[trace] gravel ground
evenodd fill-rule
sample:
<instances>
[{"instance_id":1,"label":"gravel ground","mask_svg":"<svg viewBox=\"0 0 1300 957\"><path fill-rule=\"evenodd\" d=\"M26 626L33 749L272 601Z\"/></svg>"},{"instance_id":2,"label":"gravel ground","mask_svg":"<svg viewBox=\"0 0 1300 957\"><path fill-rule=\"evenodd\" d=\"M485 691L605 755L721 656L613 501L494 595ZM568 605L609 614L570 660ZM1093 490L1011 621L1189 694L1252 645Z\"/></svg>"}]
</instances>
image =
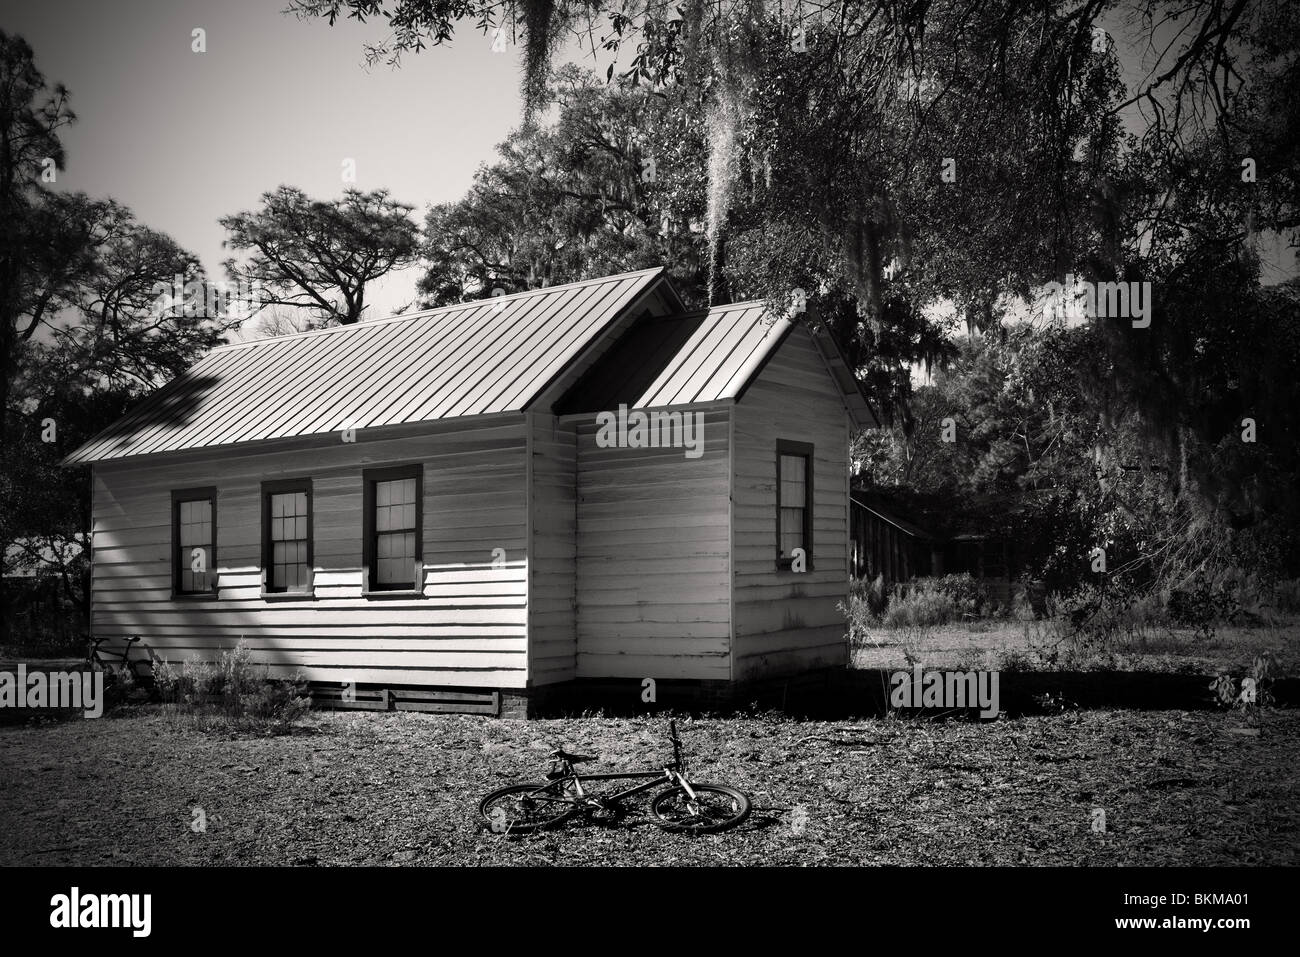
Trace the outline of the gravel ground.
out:
<instances>
[{"instance_id":1,"label":"gravel ground","mask_svg":"<svg viewBox=\"0 0 1300 957\"><path fill-rule=\"evenodd\" d=\"M613 826L574 821L558 830L529 836L493 835L476 821L477 798L502 784L540 777L546 751L558 744L602 756L594 770L641 769L667 754L664 718L593 718L525 722L467 716L318 712L288 737L256 737L199 729L195 722L143 707L110 718L0 727L0 865L265 865L692 864L713 865L1030 864L1153 865L1300 864L1300 714L1282 709L1265 713L1258 729L1246 727L1240 715L1212 712L1084 712L988 723L903 721L799 722L768 716L678 721L695 780L734 784L751 795L755 813L736 831L695 838L662 832L650 822L646 799Z\"/></svg>"}]
</instances>

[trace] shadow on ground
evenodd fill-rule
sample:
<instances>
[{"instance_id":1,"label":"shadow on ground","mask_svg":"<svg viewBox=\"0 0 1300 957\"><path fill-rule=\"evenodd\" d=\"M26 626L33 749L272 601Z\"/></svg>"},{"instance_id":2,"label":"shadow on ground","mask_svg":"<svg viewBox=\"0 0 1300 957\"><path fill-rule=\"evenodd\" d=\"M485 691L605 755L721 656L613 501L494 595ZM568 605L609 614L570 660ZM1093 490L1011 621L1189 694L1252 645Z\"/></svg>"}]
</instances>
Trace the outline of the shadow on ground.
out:
<instances>
[{"instance_id":1,"label":"shadow on ground","mask_svg":"<svg viewBox=\"0 0 1300 957\"><path fill-rule=\"evenodd\" d=\"M640 682L580 682L556 691L538 703L537 717L563 717L600 709L610 716L633 716L655 710L726 714L776 710L791 717L830 720L879 716L891 711L891 678L899 672L893 669L842 669L740 686L726 694L703 694L698 683L658 681L653 702L644 701ZM998 709L1008 717L1054 714L1066 710L1217 710L1211 686L1215 676L1161 672L1094 671L1043 671L1001 672L998 677ZM1270 689L1276 706L1293 707L1300 703L1300 678L1275 680ZM935 717L978 717L978 708L959 709L904 709L904 713Z\"/></svg>"}]
</instances>

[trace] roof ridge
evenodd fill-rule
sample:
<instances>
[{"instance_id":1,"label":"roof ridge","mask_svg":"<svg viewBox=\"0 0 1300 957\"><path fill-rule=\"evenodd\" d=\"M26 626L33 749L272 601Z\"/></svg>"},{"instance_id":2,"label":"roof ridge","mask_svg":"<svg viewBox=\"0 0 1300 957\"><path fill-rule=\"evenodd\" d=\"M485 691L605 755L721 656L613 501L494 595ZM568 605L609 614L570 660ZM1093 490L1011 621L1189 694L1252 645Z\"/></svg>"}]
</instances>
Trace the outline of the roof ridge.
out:
<instances>
[{"instance_id":1,"label":"roof ridge","mask_svg":"<svg viewBox=\"0 0 1300 957\"><path fill-rule=\"evenodd\" d=\"M210 349L199 362L216 353L251 347L278 341L295 340L344 332L449 313L458 309L475 308L489 302L493 304L525 296L536 295L665 271L666 267L658 266L645 269L522 291L502 296L445 305L428 309L349 324L223 344Z\"/></svg>"},{"instance_id":2,"label":"roof ridge","mask_svg":"<svg viewBox=\"0 0 1300 957\"><path fill-rule=\"evenodd\" d=\"M752 299L743 301L716 305L685 311L679 314L672 315L671 318L682 319L706 316L712 313L744 308L752 308L758 306L766 306L766 299ZM779 319L789 319L789 316L775 315Z\"/></svg>"}]
</instances>

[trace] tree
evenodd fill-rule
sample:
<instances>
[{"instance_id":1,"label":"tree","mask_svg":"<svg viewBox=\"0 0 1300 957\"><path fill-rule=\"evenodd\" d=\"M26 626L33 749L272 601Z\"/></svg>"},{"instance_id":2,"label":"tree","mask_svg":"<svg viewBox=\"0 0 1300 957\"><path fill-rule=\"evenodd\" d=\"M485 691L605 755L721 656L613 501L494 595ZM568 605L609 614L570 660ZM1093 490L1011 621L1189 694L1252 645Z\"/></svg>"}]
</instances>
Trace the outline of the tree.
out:
<instances>
[{"instance_id":1,"label":"tree","mask_svg":"<svg viewBox=\"0 0 1300 957\"><path fill-rule=\"evenodd\" d=\"M703 154L699 128L682 97L606 87L584 72L568 66L556 75L551 88L559 109L554 124L524 126L498 147L498 162L480 168L467 195L457 202L432 208L426 219L421 257L427 268L419 287L429 306L490 295L496 287L508 292L587 279L666 263L685 298L698 301L703 293L704 236L698 226L703 217L702 188Z\"/></svg>"},{"instance_id":2,"label":"tree","mask_svg":"<svg viewBox=\"0 0 1300 957\"><path fill-rule=\"evenodd\" d=\"M332 201L311 200L298 188L284 186L263 195L261 209L224 216L219 222L229 231L227 247L251 252L246 262L229 259L223 264L231 281L251 289L257 306L279 305L307 308L320 324L354 324L367 308L365 297L367 283L414 263L419 229L409 217L414 208L391 199L385 189L363 192L348 188L341 199Z\"/></svg>"},{"instance_id":3,"label":"tree","mask_svg":"<svg viewBox=\"0 0 1300 957\"><path fill-rule=\"evenodd\" d=\"M206 283L199 259L167 236L137 222L131 211L113 200L92 200L80 193L51 198L66 222L79 224L84 236L84 270L65 296L65 308L58 320L49 322L45 345L36 346L47 353L40 381L31 381L28 395L80 381L84 387L149 391L183 371L197 357L222 342L225 333L244 319ZM50 378L51 367L61 369L61 375Z\"/></svg>"},{"instance_id":4,"label":"tree","mask_svg":"<svg viewBox=\"0 0 1300 957\"><path fill-rule=\"evenodd\" d=\"M1059 341L1090 375L1066 378L1078 409L1069 430L1025 407L1015 420L993 413L1014 395L968 409L987 441L958 465L975 469L994 492L1011 479L1035 487L1063 468L1090 535L1124 531L1135 555L1157 578L1220 561L1257 530L1283 549L1293 547L1295 523L1281 516L1296 434L1289 389L1254 389L1260 370L1294 381L1293 295L1261 290L1257 248L1263 239L1300 239L1300 62L1289 38L1300 29L1298 0L1055 0L1027 5L1016 0L944 0L908 5L855 0L834 6L686 0L679 8L638 0L577 0L568 4L517 0L298 0L300 16L386 18L394 33L371 53L388 58L448 41L458 26L525 25L527 71L538 69L536 34L578 36L611 55L630 45L635 54L618 79L692 105L704 147L708 300L764 297L780 310L807 299L807 319L831 326L906 440L932 396L910 409L907 360L941 365L954 358L950 337L959 324L1001 338L1005 319L1038 307L1042 286L1072 274L1090 282L1150 284L1151 325L1136 329L1126 317L1097 316ZM1269 439L1244 444L1227 427L1267 408ZM1120 45L1141 51L1143 76L1126 84L1118 62ZM1011 454L1018 436L1049 437L1039 456L1030 437L1024 463ZM526 79L525 121L537 108ZM1069 368L1051 360L1059 379Z\"/></svg>"},{"instance_id":5,"label":"tree","mask_svg":"<svg viewBox=\"0 0 1300 957\"><path fill-rule=\"evenodd\" d=\"M9 408L11 386L20 368L22 353L44 319L61 306L65 292L84 262L84 236L48 204L49 196L41 182L63 168L64 154L57 132L76 119L68 105L68 91L60 85L50 88L34 62L33 50L23 39L0 31L0 364L0 412ZM8 424L0 420L0 458L8 448Z\"/></svg>"},{"instance_id":6,"label":"tree","mask_svg":"<svg viewBox=\"0 0 1300 957\"><path fill-rule=\"evenodd\" d=\"M0 478L0 574L12 555L23 567L59 578L63 595L83 608L90 491L88 471L63 469L57 465L63 455L120 414L130 402L178 372L221 339L229 318L172 304L161 295L176 279L206 288L197 259L166 236L139 224L125 206L79 193L56 193L46 187L64 163L58 131L72 119L66 89L48 86L36 66L31 48L23 40L0 33L0 345L3 349L0 403L0 455L6 463ZM0 588L0 644L8 637L10 595Z\"/></svg>"}]
</instances>

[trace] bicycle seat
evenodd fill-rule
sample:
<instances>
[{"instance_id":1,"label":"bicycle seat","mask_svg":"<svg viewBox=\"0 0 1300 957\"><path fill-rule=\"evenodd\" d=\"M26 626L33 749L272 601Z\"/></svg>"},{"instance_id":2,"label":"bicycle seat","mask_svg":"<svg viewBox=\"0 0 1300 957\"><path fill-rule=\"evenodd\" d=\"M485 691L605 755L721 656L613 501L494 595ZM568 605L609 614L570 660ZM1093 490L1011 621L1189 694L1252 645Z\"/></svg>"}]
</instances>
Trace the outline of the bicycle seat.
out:
<instances>
[{"instance_id":1,"label":"bicycle seat","mask_svg":"<svg viewBox=\"0 0 1300 957\"><path fill-rule=\"evenodd\" d=\"M597 756L592 756L576 754L565 752L561 747L551 752L550 757L559 760L564 760L574 764L599 760Z\"/></svg>"}]
</instances>

